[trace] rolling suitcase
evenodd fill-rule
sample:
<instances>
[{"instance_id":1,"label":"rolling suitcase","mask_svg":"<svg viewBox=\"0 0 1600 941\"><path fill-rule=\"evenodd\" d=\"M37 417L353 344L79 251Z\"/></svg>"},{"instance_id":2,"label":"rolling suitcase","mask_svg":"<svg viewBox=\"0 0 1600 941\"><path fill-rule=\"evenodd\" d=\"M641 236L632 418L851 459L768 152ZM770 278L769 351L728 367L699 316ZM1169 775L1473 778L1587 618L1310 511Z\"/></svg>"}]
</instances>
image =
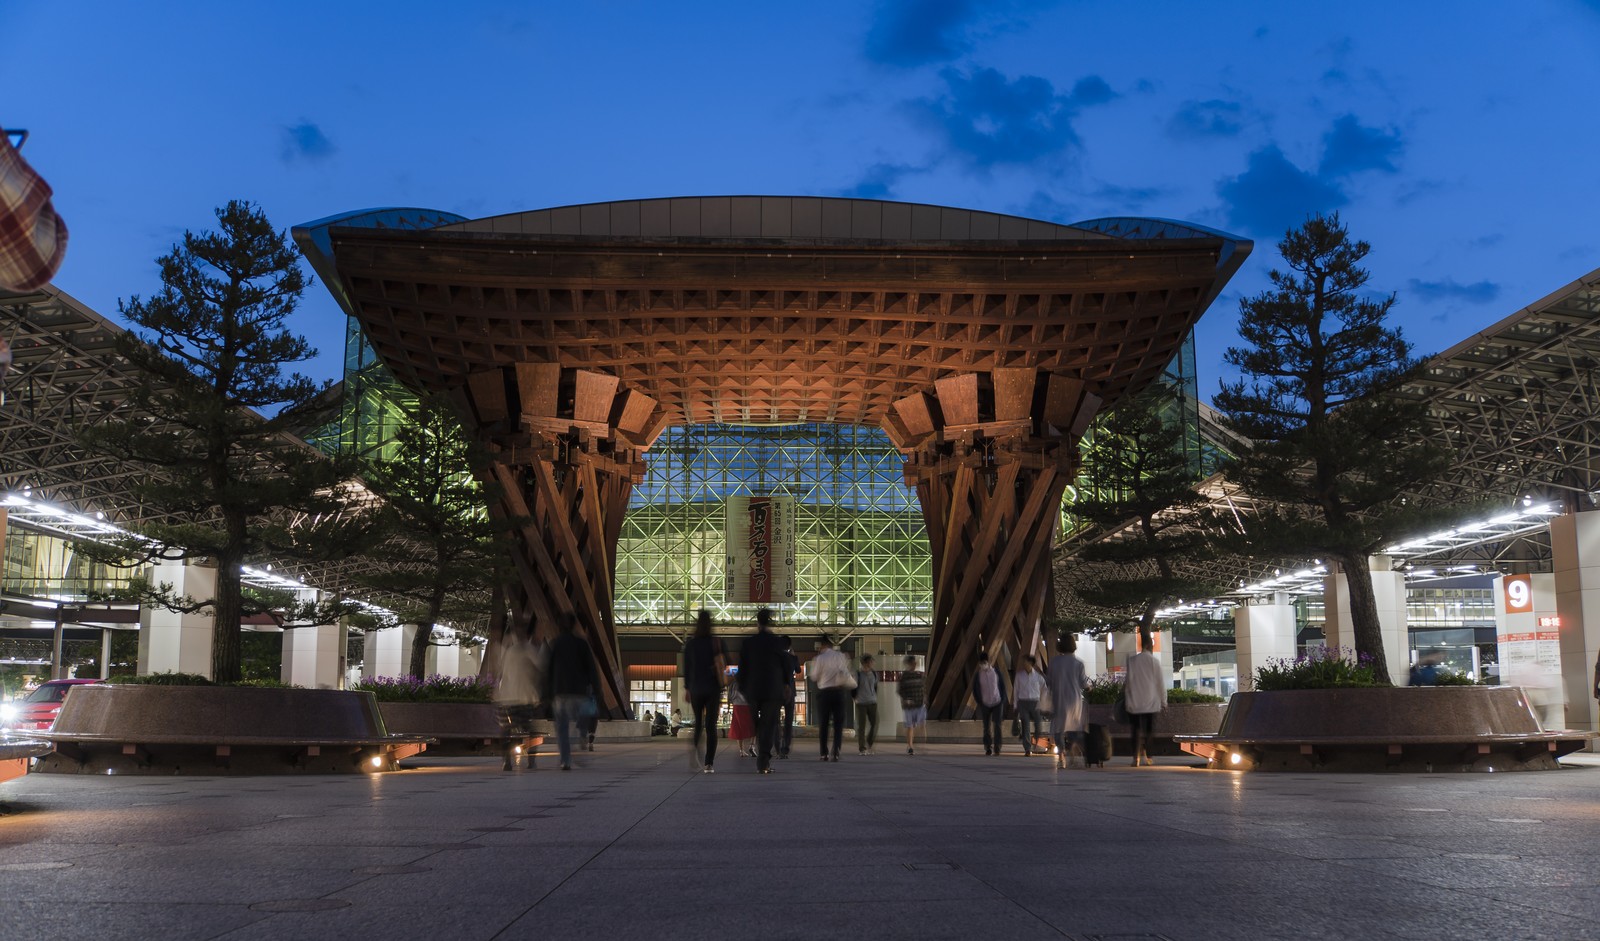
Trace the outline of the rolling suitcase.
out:
<instances>
[{"instance_id":1,"label":"rolling suitcase","mask_svg":"<svg viewBox=\"0 0 1600 941\"><path fill-rule=\"evenodd\" d=\"M1102 724L1090 723L1087 727L1085 739L1084 758L1085 766L1093 765L1104 766L1105 762L1113 756L1112 745L1112 739L1108 728Z\"/></svg>"}]
</instances>

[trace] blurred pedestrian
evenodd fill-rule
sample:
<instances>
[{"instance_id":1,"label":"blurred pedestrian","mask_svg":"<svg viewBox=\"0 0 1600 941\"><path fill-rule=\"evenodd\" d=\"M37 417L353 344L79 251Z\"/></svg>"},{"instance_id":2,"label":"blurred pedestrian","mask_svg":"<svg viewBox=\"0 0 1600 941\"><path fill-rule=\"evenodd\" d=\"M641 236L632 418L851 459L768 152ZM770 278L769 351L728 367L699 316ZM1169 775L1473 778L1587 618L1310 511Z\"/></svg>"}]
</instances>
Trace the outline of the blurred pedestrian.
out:
<instances>
[{"instance_id":1,"label":"blurred pedestrian","mask_svg":"<svg viewBox=\"0 0 1600 941\"><path fill-rule=\"evenodd\" d=\"M878 728L877 675L874 666L874 657L865 654L861 659L861 667L856 673L857 683L854 693L857 741L859 754L866 755L874 753L875 740Z\"/></svg>"},{"instance_id":2,"label":"blurred pedestrian","mask_svg":"<svg viewBox=\"0 0 1600 941\"><path fill-rule=\"evenodd\" d=\"M784 634L780 638L785 664L785 669L781 704L782 712L782 729L776 734L775 744L778 756L782 759L789 758L793 737L793 729L796 707L796 681L800 672L798 660L792 649L792 639Z\"/></svg>"},{"instance_id":3,"label":"blurred pedestrian","mask_svg":"<svg viewBox=\"0 0 1600 941\"><path fill-rule=\"evenodd\" d=\"M914 738L917 730L925 726L927 714L925 699L925 675L916 669L916 656L908 655L904 659L898 685L898 690L904 715L904 724L906 733L907 755L914 755Z\"/></svg>"},{"instance_id":4,"label":"blurred pedestrian","mask_svg":"<svg viewBox=\"0 0 1600 941\"><path fill-rule=\"evenodd\" d=\"M1147 751L1155 716L1166 707L1170 680L1166 677L1158 657L1147 650L1142 650L1129 657L1126 663L1126 675L1123 698L1132 732L1133 767L1152 764Z\"/></svg>"},{"instance_id":5,"label":"blurred pedestrian","mask_svg":"<svg viewBox=\"0 0 1600 941\"><path fill-rule=\"evenodd\" d=\"M772 772L771 764L779 712L783 699L783 689L786 684L792 689L789 670L790 659L785 656L782 641L772 630L772 615L768 608L760 608L757 613L757 632L745 639L741 648L737 683L752 712L755 726L757 767L758 773L767 774Z\"/></svg>"},{"instance_id":6,"label":"blurred pedestrian","mask_svg":"<svg viewBox=\"0 0 1600 941\"><path fill-rule=\"evenodd\" d=\"M1408 679L1408 685L1415 686L1430 686L1437 685L1440 672L1445 660L1445 652L1441 649L1435 648L1426 651L1419 657L1418 662L1410 668Z\"/></svg>"},{"instance_id":7,"label":"blurred pedestrian","mask_svg":"<svg viewBox=\"0 0 1600 941\"><path fill-rule=\"evenodd\" d=\"M1086 717L1083 694L1088 682L1084 664L1075 656L1076 640L1071 633L1062 633L1057 639L1057 655L1050 660L1046 673L1046 682L1052 701L1051 731L1057 747L1057 768L1081 767Z\"/></svg>"},{"instance_id":8,"label":"blurred pedestrian","mask_svg":"<svg viewBox=\"0 0 1600 941\"><path fill-rule=\"evenodd\" d=\"M1032 755L1034 743L1042 730L1040 723L1039 702L1045 686L1044 676L1036 668L1036 658L1031 654L1025 656L1014 681L1013 692L1022 745L1025 756Z\"/></svg>"},{"instance_id":9,"label":"blurred pedestrian","mask_svg":"<svg viewBox=\"0 0 1600 941\"><path fill-rule=\"evenodd\" d=\"M842 733L845 722L846 696L857 682L854 672L844 654L835 649L832 639L825 634L819 638L820 651L810 664L811 679L817 688L818 719L821 760L839 762L842 743ZM832 732L831 752L829 745L830 725Z\"/></svg>"},{"instance_id":10,"label":"blurred pedestrian","mask_svg":"<svg viewBox=\"0 0 1600 941\"><path fill-rule=\"evenodd\" d=\"M556 733L560 767L562 771L571 770L571 747L572 725L597 716L598 705L595 699L599 684L592 651L587 641L576 633L576 616L569 612L561 616L558 635L551 645L546 680L545 700L551 703L552 717Z\"/></svg>"},{"instance_id":11,"label":"blurred pedestrian","mask_svg":"<svg viewBox=\"0 0 1600 941\"><path fill-rule=\"evenodd\" d=\"M740 757L749 757L754 754L755 730L753 715L748 702L736 680L729 686L729 700L732 712L729 729L729 738L735 742L737 753Z\"/></svg>"},{"instance_id":12,"label":"blurred pedestrian","mask_svg":"<svg viewBox=\"0 0 1600 941\"><path fill-rule=\"evenodd\" d=\"M1006 697L1003 679L991 663L987 651L980 651L978 655L978 667L973 676L972 694L977 707L977 715L983 730L984 755L1000 755L1002 739L1002 721Z\"/></svg>"},{"instance_id":13,"label":"blurred pedestrian","mask_svg":"<svg viewBox=\"0 0 1600 941\"><path fill-rule=\"evenodd\" d=\"M705 773L713 773L718 734L718 719L727 664L726 650L722 640L714 635L712 619L708 611L702 610L697 613L695 632L685 643L683 649L684 690L692 712L693 736L691 744L691 767L700 769Z\"/></svg>"}]
</instances>

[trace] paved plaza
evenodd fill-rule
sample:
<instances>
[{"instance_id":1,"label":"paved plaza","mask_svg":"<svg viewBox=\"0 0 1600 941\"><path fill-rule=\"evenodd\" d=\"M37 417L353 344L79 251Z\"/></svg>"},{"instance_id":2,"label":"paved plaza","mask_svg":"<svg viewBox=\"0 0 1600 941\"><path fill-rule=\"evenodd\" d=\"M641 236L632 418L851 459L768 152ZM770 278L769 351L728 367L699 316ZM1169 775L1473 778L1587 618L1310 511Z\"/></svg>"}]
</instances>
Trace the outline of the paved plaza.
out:
<instances>
[{"instance_id":1,"label":"paved plaza","mask_svg":"<svg viewBox=\"0 0 1600 941\"><path fill-rule=\"evenodd\" d=\"M0 938L341 939L705 938L1220 939L1245 938L1600 938L1600 765L1539 774L1335 775L1209 773L1172 758L1158 768L1055 772L1045 758L984 757L972 746L932 746L910 758L894 747L824 765L806 748L765 777L727 749L717 775L691 774L683 745L675 741L615 746L579 757L577 770L562 774L549 757L534 772L503 773L493 759L436 760L382 776L121 778L31 775L0 786L11 813L0 818Z\"/></svg>"}]
</instances>

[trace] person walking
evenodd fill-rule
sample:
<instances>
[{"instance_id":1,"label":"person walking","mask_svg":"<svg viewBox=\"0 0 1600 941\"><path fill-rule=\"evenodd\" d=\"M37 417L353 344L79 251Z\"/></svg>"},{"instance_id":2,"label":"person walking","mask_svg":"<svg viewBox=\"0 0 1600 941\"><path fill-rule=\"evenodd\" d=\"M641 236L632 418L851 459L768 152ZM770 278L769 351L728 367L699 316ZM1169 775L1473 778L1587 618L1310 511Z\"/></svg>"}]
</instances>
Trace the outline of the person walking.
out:
<instances>
[{"instance_id":1,"label":"person walking","mask_svg":"<svg viewBox=\"0 0 1600 941\"><path fill-rule=\"evenodd\" d=\"M1152 765L1147 749L1152 733L1155 715L1164 709L1167 702L1169 680L1164 676L1159 657L1146 650L1142 650L1129 657L1126 663L1126 677L1124 691L1124 702L1132 732L1133 767Z\"/></svg>"},{"instance_id":2,"label":"person walking","mask_svg":"<svg viewBox=\"0 0 1600 941\"><path fill-rule=\"evenodd\" d=\"M857 682L845 655L835 648L831 638L824 634L819 638L820 652L810 663L811 679L818 689L819 731L821 760L839 762L845 716L846 695ZM832 728L832 744L830 753L829 734L830 724Z\"/></svg>"},{"instance_id":3,"label":"person walking","mask_svg":"<svg viewBox=\"0 0 1600 941\"><path fill-rule=\"evenodd\" d=\"M741 648L737 684L751 710L755 724L757 771L762 774L772 773L771 765L778 716L782 701L789 661L784 655L782 641L772 632L772 616L770 610L762 608L757 611L757 632L745 639Z\"/></svg>"},{"instance_id":4,"label":"person walking","mask_svg":"<svg viewBox=\"0 0 1600 941\"><path fill-rule=\"evenodd\" d=\"M731 713L728 737L735 742L737 754L741 757L752 757L755 753L756 732L753 712L738 683L736 675L735 682L730 686L728 695Z\"/></svg>"},{"instance_id":5,"label":"person walking","mask_svg":"<svg viewBox=\"0 0 1600 941\"><path fill-rule=\"evenodd\" d=\"M1000 755L1002 739L1002 720L1006 698L1003 678L990 662L988 651L980 651L978 658L978 668L973 675L972 694L977 706L977 715L983 730L984 755Z\"/></svg>"},{"instance_id":6,"label":"person walking","mask_svg":"<svg viewBox=\"0 0 1600 941\"><path fill-rule=\"evenodd\" d=\"M1014 700L1021 736L1024 756L1033 755L1033 747L1038 735L1042 730L1040 726L1039 701L1045 686L1044 676L1036 668L1036 658L1031 654L1024 657L1022 667L1015 677L1013 689Z\"/></svg>"},{"instance_id":7,"label":"person walking","mask_svg":"<svg viewBox=\"0 0 1600 941\"><path fill-rule=\"evenodd\" d=\"M576 615L568 611L560 618L558 635L551 645L546 680L545 700L551 703L552 717L556 733L560 770L571 771L571 742L573 726L598 712L595 697L598 687L598 679L592 651L587 641L576 633Z\"/></svg>"},{"instance_id":8,"label":"person walking","mask_svg":"<svg viewBox=\"0 0 1600 941\"><path fill-rule=\"evenodd\" d=\"M1076 640L1073 634L1063 633L1056 640L1057 655L1050 660L1046 673L1046 683L1052 699L1051 732L1057 747L1057 768L1081 767L1083 743L1086 720L1083 691L1089 685L1084 664L1075 656Z\"/></svg>"},{"instance_id":9,"label":"person walking","mask_svg":"<svg viewBox=\"0 0 1600 941\"><path fill-rule=\"evenodd\" d=\"M683 678L686 697L691 709L693 732L691 747L691 767L699 769L704 773L713 773L718 734L717 722L722 696L723 679L726 675L726 651L721 639L714 635L711 615L702 609L697 616L694 634L685 642L683 649ZM702 734L706 740L702 749Z\"/></svg>"},{"instance_id":10,"label":"person walking","mask_svg":"<svg viewBox=\"0 0 1600 941\"><path fill-rule=\"evenodd\" d=\"M914 755L914 739L916 731L925 726L927 713L925 701L925 675L916 669L916 657L908 654L904 659L902 672L899 679L898 690L904 715L904 724L906 733L907 755Z\"/></svg>"},{"instance_id":11,"label":"person walking","mask_svg":"<svg viewBox=\"0 0 1600 941\"><path fill-rule=\"evenodd\" d=\"M799 664L792 648L792 639L787 635L781 635L780 640L786 666L781 704L782 712L782 728L775 734L777 754L780 759L788 759L793 739L793 728L796 709L796 694L795 681L800 671Z\"/></svg>"},{"instance_id":12,"label":"person walking","mask_svg":"<svg viewBox=\"0 0 1600 941\"><path fill-rule=\"evenodd\" d=\"M861 659L861 667L856 674L857 684L854 692L856 728L858 752L863 755L873 754L878 726L877 684L878 680L874 667L874 657L865 654Z\"/></svg>"}]
</instances>

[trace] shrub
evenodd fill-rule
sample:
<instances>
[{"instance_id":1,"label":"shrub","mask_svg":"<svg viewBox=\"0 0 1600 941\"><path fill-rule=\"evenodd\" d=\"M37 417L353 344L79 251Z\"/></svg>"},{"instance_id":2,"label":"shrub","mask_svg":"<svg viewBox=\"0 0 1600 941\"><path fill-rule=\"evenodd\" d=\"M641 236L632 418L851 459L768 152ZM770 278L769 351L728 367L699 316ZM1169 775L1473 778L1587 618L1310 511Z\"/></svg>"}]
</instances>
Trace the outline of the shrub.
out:
<instances>
[{"instance_id":1,"label":"shrub","mask_svg":"<svg viewBox=\"0 0 1600 941\"><path fill-rule=\"evenodd\" d=\"M435 674L424 679L412 676L378 677L363 680L355 686L355 690L372 692L379 702L487 703L492 701L495 685L492 680L475 677L449 677Z\"/></svg>"},{"instance_id":2,"label":"shrub","mask_svg":"<svg viewBox=\"0 0 1600 941\"><path fill-rule=\"evenodd\" d=\"M1121 677L1111 674L1102 674L1091 679L1083 694L1084 701L1088 704L1104 705L1113 704L1123 696L1124 682Z\"/></svg>"},{"instance_id":3,"label":"shrub","mask_svg":"<svg viewBox=\"0 0 1600 941\"><path fill-rule=\"evenodd\" d=\"M109 681L117 685L197 686L208 686L217 685L203 675L169 671L160 673L114 677Z\"/></svg>"},{"instance_id":4,"label":"shrub","mask_svg":"<svg viewBox=\"0 0 1600 941\"><path fill-rule=\"evenodd\" d=\"M1214 704L1226 702L1223 697L1187 688L1172 688L1167 691L1167 700L1169 705L1178 704Z\"/></svg>"},{"instance_id":5,"label":"shrub","mask_svg":"<svg viewBox=\"0 0 1600 941\"><path fill-rule=\"evenodd\" d=\"M235 687L281 689L301 689L305 687L276 679L258 678L256 679L246 679L233 683L224 685Z\"/></svg>"},{"instance_id":6,"label":"shrub","mask_svg":"<svg viewBox=\"0 0 1600 941\"><path fill-rule=\"evenodd\" d=\"M1345 648L1323 647L1314 649L1294 659L1278 658L1270 660L1256 671L1253 688L1258 691L1378 687L1372 658L1366 654L1358 654Z\"/></svg>"},{"instance_id":7,"label":"shrub","mask_svg":"<svg viewBox=\"0 0 1600 941\"><path fill-rule=\"evenodd\" d=\"M1440 668L1436 673L1433 686L1471 686L1480 684L1468 675Z\"/></svg>"}]
</instances>

